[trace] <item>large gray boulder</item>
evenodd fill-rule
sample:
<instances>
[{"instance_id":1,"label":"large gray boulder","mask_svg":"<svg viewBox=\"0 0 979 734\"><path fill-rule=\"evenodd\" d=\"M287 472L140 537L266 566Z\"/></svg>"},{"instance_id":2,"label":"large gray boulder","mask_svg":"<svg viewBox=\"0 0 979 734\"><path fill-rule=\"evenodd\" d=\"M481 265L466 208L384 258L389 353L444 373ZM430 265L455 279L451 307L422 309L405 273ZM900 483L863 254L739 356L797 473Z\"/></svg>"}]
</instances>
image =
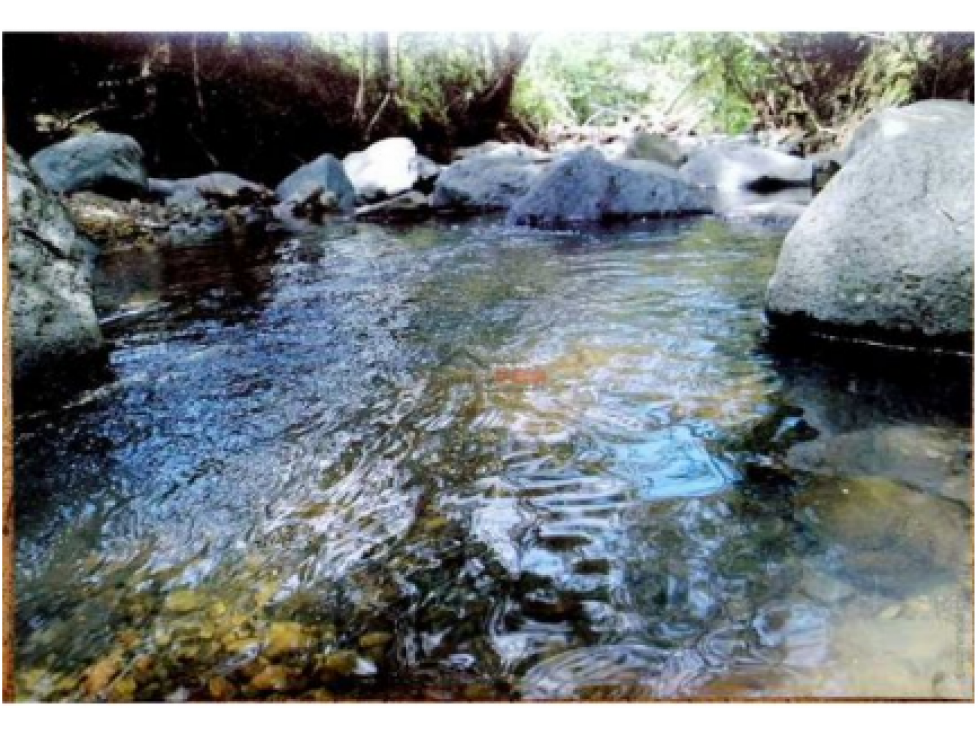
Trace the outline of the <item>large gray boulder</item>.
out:
<instances>
[{"instance_id":1,"label":"large gray boulder","mask_svg":"<svg viewBox=\"0 0 979 734\"><path fill-rule=\"evenodd\" d=\"M338 210L342 212L352 212L356 203L356 192L345 171L343 164L330 154L324 154L313 161L302 166L287 177L275 188L275 195L286 205L298 204L308 201L312 196L332 195L335 199Z\"/></svg>"},{"instance_id":2,"label":"large gray boulder","mask_svg":"<svg viewBox=\"0 0 979 734\"><path fill-rule=\"evenodd\" d=\"M47 187L57 193L70 193L86 190L117 198L125 199L143 196L148 191L148 181L140 145L131 136L114 133L97 132L74 137L41 150L30 159L30 165Z\"/></svg>"},{"instance_id":3,"label":"large gray boulder","mask_svg":"<svg viewBox=\"0 0 979 734\"><path fill-rule=\"evenodd\" d=\"M953 125L966 123L974 119L974 106L968 102L932 99L920 101L903 107L883 109L869 116L854 132L842 153L840 165L845 164L863 149L882 139L903 137L912 127L935 125Z\"/></svg>"},{"instance_id":4,"label":"large gray boulder","mask_svg":"<svg viewBox=\"0 0 979 734\"><path fill-rule=\"evenodd\" d=\"M49 191L15 151L6 147L9 228L10 320L13 350L15 380L19 382L36 374L52 372L69 360L100 353L103 343L92 299L91 264L96 252L94 246L78 233L67 211L58 198Z\"/></svg>"},{"instance_id":5,"label":"large gray boulder","mask_svg":"<svg viewBox=\"0 0 979 734\"><path fill-rule=\"evenodd\" d=\"M645 161L609 161L597 150L588 149L566 156L553 164L549 171L536 182L531 190L513 205L507 216L507 224L547 227L578 223L605 222L646 217L668 217L709 211L710 207L703 193L685 182L673 169L657 163Z\"/></svg>"},{"instance_id":6,"label":"large gray boulder","mask_svg":"<svg viewBox=\"0 0 979 734\"><path fill-rule=\"evenodd\" d=\"M864 336L889 343L946 346L971 351L973 324L974 253L974 117L958 113L921 115L913 108L900 127L862 147L816 198L786 237L767 295L767 312L774 325L789 324L817 330Z\"/></svg>"},{"instance_id":7,"label":"large gray boulder","mask_svg":"<svg viewBox=\"0 0 979 734\"><path fill-rule=\"evenodd\" d=\"M418 155L415 144L409 138L389 138L373 144L364 150L349 154L343 161L345 172L356 190L358 203L368 203L396 196L417 187L424 187L434 181L442 169L425 157Z\"/></svg>"},{"instance_id":8,"label":"large gray boulder","mask_svg":"<svg viewBox=\"0 0 979 734\"><path fill-rule=\"evenodd\" d=\"M447 167L437 179L432 198L433 208L475 212L507 209L517 200L526 194L545 169L546 161L525 155L525 151L507 152L505 148L499 147L490 152L467 157Z\"/></svg>"},{"instance_id":9,"label":"large gray boulder","mask_svg":"<svg viewBox=\"0 0 979 734\"><path fill-rule=\"evenodd\" d=\"M813 186L815 172L812 162L759 146L736 143L726 143L702 148L690 154L690 159L680 169L682 175L689 181L697 185L727 190L773 191L784 188Z\"/></svg>"}]
</instances>

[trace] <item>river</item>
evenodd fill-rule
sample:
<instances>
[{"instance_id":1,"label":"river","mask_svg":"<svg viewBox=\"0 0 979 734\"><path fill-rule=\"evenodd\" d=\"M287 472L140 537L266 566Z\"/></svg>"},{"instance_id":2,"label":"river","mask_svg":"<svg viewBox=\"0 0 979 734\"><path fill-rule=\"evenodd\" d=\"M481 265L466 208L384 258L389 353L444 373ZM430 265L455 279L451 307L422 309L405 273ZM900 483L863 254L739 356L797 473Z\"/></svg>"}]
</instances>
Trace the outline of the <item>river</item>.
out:
<instances>
[{"instance_id":1,"label":"river","mask_svg":"<svg viewBox=\"0 0 979 734\"><path fill-rule=\"evenodd\" d=\"M111 349L108 375L70 402L19 415L16 423L18 696L30 700L364 699L383 700L856 697L970 697L972 688L972 533L971 370L892 370L893 355L875 349L849 363L782 352L768 344L762 314L764 292L783 234L704 219L577 233L519 232L487 219L397 227L344 224L309 237L159 250L130 249L106 254L99 271L97 301Z\"/></svg>"}]
</instances>

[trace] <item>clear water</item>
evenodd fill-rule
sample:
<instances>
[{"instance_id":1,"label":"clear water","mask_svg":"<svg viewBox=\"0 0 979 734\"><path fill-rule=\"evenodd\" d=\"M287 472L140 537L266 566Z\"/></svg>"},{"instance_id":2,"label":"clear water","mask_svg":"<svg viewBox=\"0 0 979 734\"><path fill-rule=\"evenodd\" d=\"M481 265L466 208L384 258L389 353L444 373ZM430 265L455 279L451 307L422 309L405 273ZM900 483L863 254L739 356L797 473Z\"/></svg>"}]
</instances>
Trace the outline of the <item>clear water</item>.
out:
<instances>
[{"instance_id":1,"label":"clear water","mask_svg":"<svg viewBox=\"0 0 979 734\"><path fill-rule=\"evenodd\" d=\"M761 304L782 235L701 221L579 234L512 232L491 221L392 228L345 225L313 239L111 254L104 259L97 296L112 346L110 378L69 404L20 416L17 423L18 695L42 700L376 699L546 699L831 696L969 697L972 689L970 365L957 376L900 377L884 354L850 369L765 348Z\"/></svg>"}]
</instances>

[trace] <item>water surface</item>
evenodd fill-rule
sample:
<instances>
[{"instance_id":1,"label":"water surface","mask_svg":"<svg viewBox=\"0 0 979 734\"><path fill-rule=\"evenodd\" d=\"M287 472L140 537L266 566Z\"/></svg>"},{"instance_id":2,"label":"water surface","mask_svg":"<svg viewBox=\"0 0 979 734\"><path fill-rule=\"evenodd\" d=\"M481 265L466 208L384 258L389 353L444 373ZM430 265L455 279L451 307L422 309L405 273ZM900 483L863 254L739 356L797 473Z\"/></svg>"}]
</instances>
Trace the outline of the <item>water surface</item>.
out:
<instances>
[{"instance_id":1,"label":"water surface","mask_svg":"<svg viewBox=\"0 0 979 734\"><path fill-rule=\"evenodd\" d=\"M19 417L16 429L19 695L44 700L379 699L564 699L825 696L967 697L971 695L971 399L967 377L895 377L885 353L848 368L767 350L760 311L782 235L701 220L578 234L509 231L492 221L393 228L348 224L302 240L110 253L102 263L97 299L111 345L111 378L67 405Z\"/></svg>"}]
</instances>

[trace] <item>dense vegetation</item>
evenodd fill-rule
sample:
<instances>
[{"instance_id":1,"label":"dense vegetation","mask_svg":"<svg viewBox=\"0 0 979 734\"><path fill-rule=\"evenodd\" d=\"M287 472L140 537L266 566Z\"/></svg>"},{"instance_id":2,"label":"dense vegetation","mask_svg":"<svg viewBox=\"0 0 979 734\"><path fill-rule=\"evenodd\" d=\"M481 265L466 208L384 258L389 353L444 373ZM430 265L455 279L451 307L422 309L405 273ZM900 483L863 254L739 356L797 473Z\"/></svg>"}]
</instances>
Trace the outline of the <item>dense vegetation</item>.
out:
<instances>
[{"instance_id":1,"label":"dense vegetation","mask_svg":"<svg viewBox=\"0 0 979 734\"><path fill-rule=\"evenodd\" d=\"M612 123L628 115L665 130L739 132L754 128L797 128L814 148L833 143L846 133L846 128L874 107L929 97L974 98L974 40L972 34L936 33L852 34L594 34L576 37L516 34L325 34L196 33L192 34L5 34L4 47L5 74L4 101L9 142L26 154L81 129L96 127L130 133L144 145L152 171L159 175L190 175L219 167L270 182L324 151L341 155L392 134L407 134L436 159L445 159L452 147L492 138L534 140L560 128Z\"/></svg>"}]
</instances>

